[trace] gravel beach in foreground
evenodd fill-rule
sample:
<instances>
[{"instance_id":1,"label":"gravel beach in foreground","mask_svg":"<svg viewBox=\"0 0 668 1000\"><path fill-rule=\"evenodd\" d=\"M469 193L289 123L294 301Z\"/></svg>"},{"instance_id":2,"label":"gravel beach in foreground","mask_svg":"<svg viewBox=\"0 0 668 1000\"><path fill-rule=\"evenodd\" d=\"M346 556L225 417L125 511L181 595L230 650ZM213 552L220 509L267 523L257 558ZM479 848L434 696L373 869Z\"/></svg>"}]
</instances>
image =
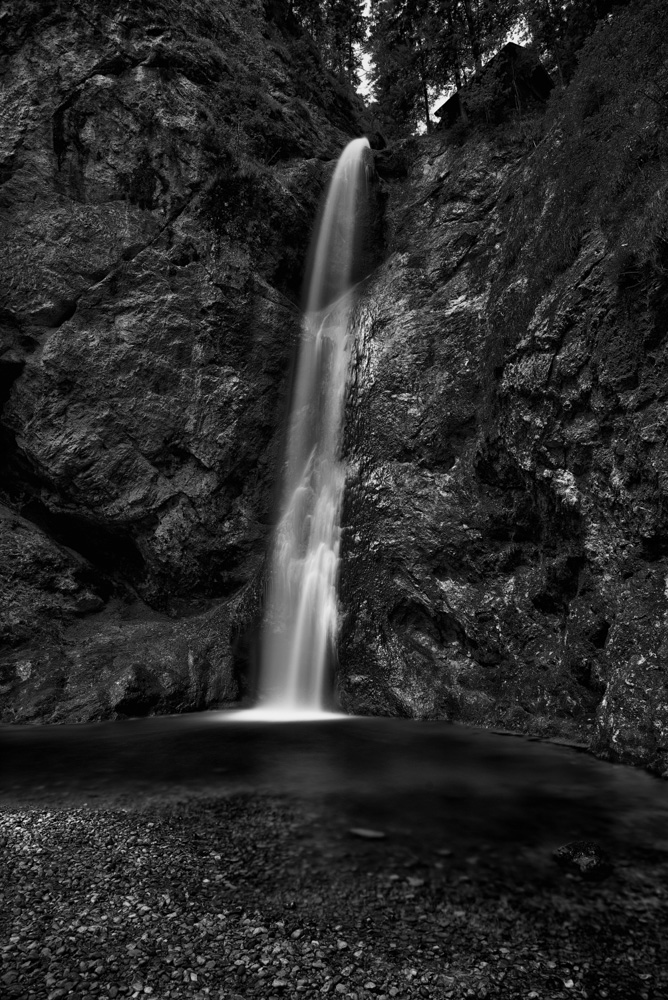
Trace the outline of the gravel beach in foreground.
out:
<instances>
[{"instance_id":1,"label":"gravel beach in foreground","mask_svg":"<svg viewBox=\"0 0 668 1000\"><path fill-rule=\"evenodd\" d=\"M2 886L0 994L13 1000L114 1000L118 998L213 998L217 1000L329 996L353 998L497 998L503 1000L573 997L615 1000L665 1000L668 996L666 933L668 926L668 854L659 848L617 849L614 875L600 883L588 883L559 869L544 846L518 841L440 842L406 822L379 830L379 839L353 833L354 820L333 796L317 801L253 792L140 804L1 805Z\"/></svg>"}]
</instances>

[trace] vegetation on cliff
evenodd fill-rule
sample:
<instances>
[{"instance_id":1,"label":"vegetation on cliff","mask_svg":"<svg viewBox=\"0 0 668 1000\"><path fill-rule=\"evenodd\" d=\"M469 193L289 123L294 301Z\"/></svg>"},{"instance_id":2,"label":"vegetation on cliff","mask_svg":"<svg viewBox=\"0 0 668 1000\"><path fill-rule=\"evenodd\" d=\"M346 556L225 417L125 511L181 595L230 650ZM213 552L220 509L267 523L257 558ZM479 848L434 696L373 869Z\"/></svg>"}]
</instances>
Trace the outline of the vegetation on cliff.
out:
<instances>
[{"instance_id":1,"label":"vegetation on cliff","mask_svg":"<svg viewBox=\"0 0 668 1000\"><path fill-rule=\"evenodd\" d=\"M611 267L621 295L628 299L647 297L657 320L657 336L666 323L668 302L668 212L666 166L668 162L668 10L662 0L639 0L600 24L581 49L577 69L568 88L554 92L545 117L530 140L536 146L526 161L522 184L507 193L511 196L508 223L510 238L504 247L508 265L520 256L533 262L531 278L524 300L524 309L529 315L545 286L574 262L586 233L599 225L613 251Z\"/></svg>"},{"instance_id":2,"label":"vegetation on cliff","mask_svg":"<svg viewBox=\"0 0 668 1000\"><path fill-rule=\"evenodd\" d=\"M599 22L629 0L587 0L557 4L539 0L384 0L372 2L368 45L373 67L372 73L377 110L387 129L395 135L412 128L420 121L429 129L432 125L429 108L435 97L454 88L460 89L510 37L521 37L524 43L531 45L562 85L569 81L576 67L580 48Z\"/></svg>"}]
</instances>

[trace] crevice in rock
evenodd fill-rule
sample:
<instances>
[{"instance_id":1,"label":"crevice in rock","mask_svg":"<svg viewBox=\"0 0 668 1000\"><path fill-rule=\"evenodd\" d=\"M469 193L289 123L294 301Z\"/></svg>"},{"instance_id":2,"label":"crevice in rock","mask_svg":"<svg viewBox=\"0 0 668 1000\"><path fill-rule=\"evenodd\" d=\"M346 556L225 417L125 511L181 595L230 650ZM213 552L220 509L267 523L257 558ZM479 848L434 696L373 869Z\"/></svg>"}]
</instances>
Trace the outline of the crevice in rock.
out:
<instances>
[{"instance_id":1,"label":"crevice in rock","mask_svg":"<svg viewBox=\"0 0 668 1000\"><path fill-rule=\"evenodd\" d=\"M61 301L53 311L47 324L49 328L54 329L58 328L71 319L76 312L83 291L74 298Z\"/></svg>"},{"instance_id":2,"label":"crevice in rock","mask_svg":"<svg viewBox=\"0 0 668 1000\"><path fill-rule=\"evenodd\" d=\"M38 498L33 496L20 506L20 512L22 516L36 525L59 544L81 555L105 576L118 576L134 584L141 582L145 575L144 560L129 532L124 527L107 525L77 512L54 511Z\"/></svg>"},{"instance_id":3,"label":"crevice in rock","mask_svg":"<svg viewBox=\"0 0 668 1000\"><path fill-rule=\"evenodd\" d=\"M8 507L33 524L60 545L71 550L90 563L104 581L120 581L123 590L142 581L145 575L144 559L127 528L104 524L94 518L76 511L53 510L42 498L45 489L53 495L53 487L20 451L13 431L0 423L0 469L1 495ZM0 365L0 407L4 407L15 379L21 374L23 364ZM110 585L101 582L100 587L110 593Z\"/></svg>"},{"instance_id":4,"label":"crevice in rock","mask_svg":"<svg viewBox=\"0 0 668 1000\"><path fill-rule=\"evenodd\" d=\"M571 555L556 558L546 568L543 588L531 597L531 602L536 609L547 614L562 614L567 612L569 603L577 594L579 585L580 573L586 563L584 557L579 555Z\"/></svg>"},{"instance_id":5,"label":"crevice in rock","mask_svg":"<svg viewBox=\"0 0 668 1000\"><path fill-rule=\"evenodd\" d=\"M23 370L25 363L24 359L18 360L0 360L0 416L9 397L13 384L20 375Z\"/></svg>"},{"instance_id":6,"label":"crevice in rock","mask_svg":"<svg viewBox=\"0 0 668 1000\"><path fill-rule=\"evenodd\" d=\"M149 459L144 455L153 467L168 478L190 465L205 473L211 472L211 467L204 462L188 448L175 439L173 435L169 435L164 439L163 448L160 452ZM135 447L140 450L137 445L133 440Z\"/></svg>"},{"instance_id":7,"label":"crevice in rock","mask_svg":"<svg viewBox=\"0 0 668 1000\"><path fill-rule=\"evenodd\" d=\"M81 300L87 293L100 285L108 279L114 279L120 272L124 264L130 263L143 252L157 242L168 227L183 213L199 192L201 185L198 183L193 186L190 196L172 212L166 221L151 238L146 242L130 246L125 248L118 259L108 267L95 273L93 281L79 292L71 299L63 300L52 315L48 317L48 330L56 329L74 317Z\"/></svg>"},{"instance_id":8,"label":"crevice in rock","mask_svg":"<svg viewBox=\"0 0 668 1000\"><path fill-rule=\"evenodd\" d=\"M69 93L54 110L52 115L53 135L53 148L58 160L59 170L62 165L62 161L69 145L66 135L65 120L66 112L74 106L82 95L84 86L89 80L98 75L111 76L119 76L124 72L139 65L143 60L118 50L113 53L104 57L97 62L90 71L77 82Z\"/></svg>"},{"instance_id":9,"label":"crevice in rock","mask_svg":"<svg viewBox=\"0 0 668 1000\"><path fill-rule=\"evenodd\" d=\"M598 649L604 649L611 626L609 621L602 620L590 634L588 638L593 646Z\"/></svg>"},{"instance_id":10,"label":"crevice in rock","mask_svg":"<svg viewBox=\"0 0 668 1000\"><path fill-rule=\"evenodd\" d=\"M419 602L411 598L397 603L388 613L388 621L393 630L403 637L404 641L419 650L432 645L442 646L456 642L463 649L468 648L468 642L465 631L459 621L453 616L444 612L433 613Z\"/></svg>"},{"instance_id":11,"label":"crevice in rock","mask_svg":"<svg viewBox=\"0 0 668 1000\"><path fill-rule=\"evenodd\" d=\"M8 182L14 175L19 166L17 154L20 143L15 148L10 155L5 158L0 164L0 186L1 186Z\"/></svg>"},{"instance_id":12,"label":"crevice in rock","mask_svg":"<svg viewBox=\"0 0 668 1000\"><path fill-rule=\"evenodd\" d=\"M232 672L238 686L241 698L253 700L257 694L260 668L262 621L259 615L250 624L238 625L234 628L231 635L230 646L232 657Z\"/></svg>"},{"instance_id":13,"label":"crevice in rock","mask_svg":"<svg viewBox=\"0 0 668 1000\"><path fill-rule=\"evenodd\" d=\"M52 142L53 150L56 156L59 170L62 168L63 162L70 143L66 128L66 122L65 118L67 111L73 107L81 95L81 86L79 86L68 95L55 109L52 116Z\"/></svg>"},{"instance_id":14,"label":"crevice in rock","mask_svg":"<svg viewBox=\"0 0 668 1000\"><path fill-rule=\"evenodd\" d=\"M668 556L668 530L665 532L658 532L648 536L643 537L641 541L641 555L644 560L651 563L656 562Z\"/></svg>"},{"instance_id":15,"label":"crevice in rock","mask_svg":"<svg viewBox=\"0 0 668 1000\"><path fill-rule=\"evenodd\" d=\"M146 717L154 710L161 698L163 693L159 680L152 671L139 664L135 664L132 669L132 673L126 684L123 696L114 706L117 717Z\"/></svg>"},{"instance_id":16,"label":"crevice in rock","mask_svg":"<svg viewBox=\"0 0 668 1000\"><path fill-rule=\"evenodd\" d=\"M109 582L117 576L134 584L141 581L145 574L144 561L136 545L127 531L110 527L77 512L53 511L40 496L46 487L52 493L52 487L44 479L18 447L15 434L1 422L3 411L15 382L23 370L24 360L0 362L0 482L2 486L0 493L10 508L35 525L60 545L70 549L91 564L103 580L97 582L101 590L108 594L114 589Z\"/></svg>"}]
</instances>

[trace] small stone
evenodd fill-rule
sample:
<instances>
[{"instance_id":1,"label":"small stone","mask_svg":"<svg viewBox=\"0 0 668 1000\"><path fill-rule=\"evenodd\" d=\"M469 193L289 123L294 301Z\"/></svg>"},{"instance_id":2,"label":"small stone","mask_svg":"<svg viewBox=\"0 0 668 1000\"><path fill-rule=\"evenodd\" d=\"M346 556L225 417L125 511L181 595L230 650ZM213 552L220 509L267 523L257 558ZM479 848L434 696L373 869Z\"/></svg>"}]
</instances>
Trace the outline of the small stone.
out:
<instances>
[{"instance_id":1,"label":"small stone","mask_svg":"<svg viewBox=\"0 0 668 1000\"><path fill-rule=\"evenodd\" d=\"M554 860L563 870L575 874L588 881L600 881L608 877L613 871L613 866L611 860L607 854L597 843L590 841L575 841L566 844L554 851L553 856Z\"/></svg>"},{"instance_id":2,"label":"small stone","mask_svg":"<svg viewBox=\"0 0 668 1000\"><path fill-rule=\"evenodd\" d=\"M337 939L337 949L340 951L344 950L348 948L348 944L343 940L339 939L338 941Z\"/></svg>"}]
</instances>

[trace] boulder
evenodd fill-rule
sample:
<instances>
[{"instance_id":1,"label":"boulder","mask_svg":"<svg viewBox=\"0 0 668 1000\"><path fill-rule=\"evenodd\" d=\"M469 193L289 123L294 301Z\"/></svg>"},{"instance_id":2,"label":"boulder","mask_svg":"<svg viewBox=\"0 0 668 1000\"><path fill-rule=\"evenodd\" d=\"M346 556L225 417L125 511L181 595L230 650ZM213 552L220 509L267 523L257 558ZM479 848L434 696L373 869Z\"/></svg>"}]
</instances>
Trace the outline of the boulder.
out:
<instances>
[{"instance_id":1,"label":"boulder","mask_svg":"<svg viewBox=\"0 0 668 1000\"><path fill-rule=\"evenodd\" d=\"M606 852L595 842L583 840L571 842L563 845L554 851L553 856L556 863L565 871L571 874L575 874L587 881L602 881L611 875L613 871L612 861Z\"/></svg>"}]
</instances>

